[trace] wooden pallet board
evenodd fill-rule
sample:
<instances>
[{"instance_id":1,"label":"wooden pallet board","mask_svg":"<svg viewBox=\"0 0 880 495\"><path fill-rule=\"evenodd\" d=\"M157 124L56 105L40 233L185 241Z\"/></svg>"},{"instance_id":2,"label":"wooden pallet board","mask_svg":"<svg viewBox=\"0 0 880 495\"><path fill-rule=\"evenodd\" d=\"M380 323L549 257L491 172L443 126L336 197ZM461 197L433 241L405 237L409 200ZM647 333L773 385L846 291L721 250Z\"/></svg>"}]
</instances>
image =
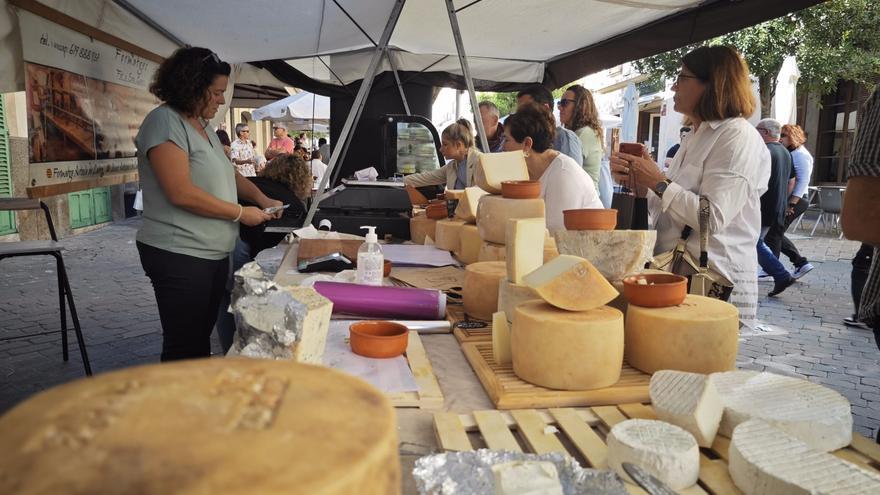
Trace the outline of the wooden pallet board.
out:
<instances>
[{"instance_id":1,"label":"wooden pallet board","mask_svg":"<svg viewBox=\"0 0 880 495\"><path fill-rule=\"evenodd\" d=\"M491 342L492 336L492 326L491 321L481 320L469 317L465 313L462 305L447 305L447 320L451 323L454 334L459 343L470 342ZM458 323L467 323L473 322L483 326L479 328L458 327Z\"/></svg>"},{"instance_id":2,"label":"wooden pallet board","mask_svg":"<svg viewBox=\"0 0 880 495\"><path fill-rule=\"evenodd\" d=\"M476 411L470 414L436 413L434 424L438 445L445 451L466 451L485 446L494 450L503 449L530 453L563 452L571 455L585 467L607 469L607 447L604 441L610 428L621 421L634 418L655 419L652 407L641 403L629 403L612 406L601 406L589 408L561 408L502 411ZM727 456L730 439L718 436L711 448L701 448L699 484L678 492L684 495L710 494L715 495L742 494L730 478L727 465ZM860 435L854 433L853 442L849 447L833 452L837 456L858 464L864 468L880 472L880 446ZM635 485L626 484L630 494L646 493ZM554 426L558 432L545 434L546 426Z\"/></svg>"},{"instance_id":3,"label":"wooden pallet board","mask_svg":"<svg viewBox=\"0 0 880 495\"><path fill-rule=\"evenodd\" d=\"M499 365L494 362L492 354L492 342L463 342L461 346L464 354L496 408L503 409L546 408L609 405L649 401L648 388L651 376L629 366L625 362L620 381L612 387L585 391L573 391L555 390L531 384L520 379L513 372L511 365Z\"/></svg>"},{"instance_id":4,"label":"wooden pallet board","mask_svg":"<svg viewBox=\"0 0 880 495\"><path fill-rule=\"evenodd\" d=\"M394 407L407 407L426 409L438 409L443 407L444 398L437 379L418 333L410 330L408 341L408 345L405 355L419 388L418 392L402 392L385 394L391 401Z\"/></svg>"}]
</instances>

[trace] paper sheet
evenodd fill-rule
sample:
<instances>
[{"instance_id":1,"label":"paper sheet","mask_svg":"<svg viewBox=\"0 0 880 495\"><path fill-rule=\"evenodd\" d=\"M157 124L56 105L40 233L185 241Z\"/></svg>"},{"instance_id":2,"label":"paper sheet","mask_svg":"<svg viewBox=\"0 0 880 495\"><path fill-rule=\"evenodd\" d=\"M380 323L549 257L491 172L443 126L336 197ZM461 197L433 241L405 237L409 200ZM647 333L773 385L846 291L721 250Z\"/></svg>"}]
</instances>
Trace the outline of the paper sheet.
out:
<instances>
[{"instance_id":1,"label":"paper sheet","mask_svg":"<svg viewBox=\"0 0 880 495\"><path fill-rule=\"evenodd\" d=\"M448 290L454 287L462 287L464 278L464 270L456 266L446 266L437 268L418 268L412 267L392 268L391 277L414 287L430 289Z\"/></svg>"},{"instance_id":2,"label":"paper sheet","mask_svg":"<svg viewBox=\"0 0 880 495\"><path fill-rule=\"evenodd\" d=\"M383 255L385 259L390 260L394 266L422 266L439 267L451 265L458 266L459 264L451 255L448 251L442 250L435 247L427 245L405 244L387 244L382 246Z\"/></svg>"},{"instance_id":3,"label":"paper sheet","mask_svg":"<svg viewBox=\"0 0 880 495\"><path fill-rule=\"evenodd\" d=\"M358 377L366 381L385 393L418 392L418 387L408 363L404 356L387 359L375 359L362 357L353 353L347 340L349 333L348 329L353 320L332 320L330 324L323 361L325 365Z\"/></svg>"}]
</instances>

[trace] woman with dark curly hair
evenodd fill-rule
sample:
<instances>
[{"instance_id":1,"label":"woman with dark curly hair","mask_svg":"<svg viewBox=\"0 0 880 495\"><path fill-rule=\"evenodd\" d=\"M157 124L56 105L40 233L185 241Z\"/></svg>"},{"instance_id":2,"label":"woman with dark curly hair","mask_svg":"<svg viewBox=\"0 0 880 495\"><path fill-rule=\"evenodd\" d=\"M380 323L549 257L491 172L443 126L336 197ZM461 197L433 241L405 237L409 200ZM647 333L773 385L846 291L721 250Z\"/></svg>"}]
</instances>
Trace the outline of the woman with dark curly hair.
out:
<instances>
[{"instance_id":1,"label":"woman with dark curly hair","mask_svg":"<svg viewBox=\"0 0 880 495\"><path fill-rule=\"evenodd\" d=\"M255 186L236 172L226 156L216 133L207 131L208 121L213 118L222 104L231 68L208 48L180 48L161 64L154 76L150 91L165 103L149 113L142 123L136 138L139 175L144 198L143 225L137 234L137 245L142 265L153 285L163 330L162 361L210 356L210 338L227 278L230 256L238 236L238 224L258 225L272 218L261 209L282 204L267 197ZM244 207L237 202L240 198L258 206Z\"/></svg>"},{"instance_id":2,"label":"woman with dark curly hair","mask_svg":"<svg viewBox=\"0 0 880 495\"><path fill-rule=\"evenodd\" d=\"M560 114L560 119L563 125L577 134L582 144L583 168L594 181L594 185L598 188L599 183L601 159L603 154L603 134L598 112L591 92L587 89L580 85L572 85L566 89L558 103Z\"/></svg>"}]
</instances>

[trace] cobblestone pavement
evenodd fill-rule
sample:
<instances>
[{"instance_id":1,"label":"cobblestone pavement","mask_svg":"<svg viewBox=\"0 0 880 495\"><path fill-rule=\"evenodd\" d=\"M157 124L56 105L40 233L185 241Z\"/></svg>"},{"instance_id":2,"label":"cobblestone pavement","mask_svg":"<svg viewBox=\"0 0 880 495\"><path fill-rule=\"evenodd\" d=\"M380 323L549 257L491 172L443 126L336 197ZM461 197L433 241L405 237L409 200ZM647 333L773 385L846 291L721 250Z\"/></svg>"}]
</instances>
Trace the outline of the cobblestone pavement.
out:
<instances>
[{"instance_id":1,"label":"cobblestone pavement","mask_svg":"<svg viewBox=\"0 0 880 495\"><path fill-rule=\"evenodd\" d=\"M852 313L850 293L850 260L858 247L857 243L826 236L792 239L817 268L775 299L761 296L758 316L765 324L741 337L739 367L801 376L839 391L851 401L856 431L871 437L880 425L880 355L871 331L847 328L841 320ZM133 237L140 220L130 219L92 232L64 239L66 262L94 373L157 361L161 345L160 324L151 285L141 269ZM32 258L5 259L0 264L0 339L33 333L58 330L59 320L55 268L50 258ZM0 413L36 392L83 376L82 363L71 331L70 362L62 362L59 334L0 341ZM760 290L764 295L772 288L772 282L760 282Z\"/></svg>"}]
</instances>

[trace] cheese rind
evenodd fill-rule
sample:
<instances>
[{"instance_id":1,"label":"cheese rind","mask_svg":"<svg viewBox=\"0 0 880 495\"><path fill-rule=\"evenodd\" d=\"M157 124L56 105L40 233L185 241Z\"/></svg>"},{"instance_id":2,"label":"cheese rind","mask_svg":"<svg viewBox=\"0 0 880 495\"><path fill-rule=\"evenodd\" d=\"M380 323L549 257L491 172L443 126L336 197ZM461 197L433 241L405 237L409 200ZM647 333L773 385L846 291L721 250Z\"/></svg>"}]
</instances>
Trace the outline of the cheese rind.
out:
<instances>
[{"instance_id":1,"label":"cheese rind","mask_svg":"<svg viewBox=\"0 0 880 495\"><path fill-rule=\"evenodd\" d=\"M532 288L547 302L556 307L572 311L584 311L603 306L618 296L617 290L585 259L568 255L561 255L523 277L524 284Z\"/></svg>"},{"instance_id":2,"label":"cheese rind","mask_svg":"<svg viewBox=\"0 0 880 495\"><path fill-rule=\"evenodd\" d=\"M468 223L475 223L480 197L490 194L478 187L469 187L464 190L462 195L460 196L458 205L455 211L455 217L463 220Z\"/></svg>"},{"instance_id":3,"label":"cheese rind","mask_svg":"<svg viewBox=\"0 0 880 495\"><path fill-rule=\"evenodd\" d=\"M563 390L590 390L611 386L619 380L623 362L623 314L613 308L601 307L589 311L575 312L558 309L540 300L533 300L516 305L511 332L511 350L514 373L521 379L540 386Z\"/></svg>"},{"instance_id":4,"label":"cheese rind","mask_svg":"<svg viewBox=\"0 0 880 495\"><path fill-rule=\"evenodd\" d=\"M816 494L839 495L866 495L880 493L880 475L863 469L831 454L814 449L807 444L766 422L758 419L752 419L737 426L731 439L728 464L730 475L735 485L747 495L801 495Z\"/></svg>"},{"instance_id":5,"label":"cheese rind","mask_svg":"<svg viewBox=\"0 0 880 495\"><path fill-rule=\"evenodd\" d=\"M491 466L494 478L494 495L563 495L563 490L556 467L552 462L532 461L512 461Z\"/></svg>"},{"instance_id":6,"label":"cheese rind","mask_svg":"<svg viewBox=\"0 0 880 495\"><path fill-rule=\"evenodd\" d=\"M506 261L506 246L499 244L492 243L483 241L481 244L478 257L478 261Z\"/></svg>"},{"instance_id":7,"label":"cheese rind","mask_svg":"<svg viewBox=\"0 0 880 495\"><path fill-rule=\"evenodd\" d=\"M507 278L515 284L522 284L524 276L538 268L543 264L545 239L544 235L546 231L544 217L537 218L509 219L506 227L505 240L507 267Z\"/></svg>"},{"instance_id":8,"label":"cheese rind","mask_svg":"<svg viewBox=\"0 0 880 495\"><path fill-rule=\"evenodd\" d=\"M482 242L476 225L466 224L461 226L459 233L459 246L455 253L459 260L465 264L470 264L478 262L480 249Z\"/></svg>"},{"instance_id":9,"label":"cheese rind","mask_svg":"<svg viewBox=\"0 0 880 495\"><path fill-rule=\"evenodd\" d=\"M466 313L471 317L483 320L491 320L493 315L498 309L498 292L499 282L504 276L506 270L504 262L477 262L468 265L465 269L463 288L463 306Z\"/></svg>"},{"instance_id":10,"label":"cheese rind","mask_svg":"<svg viewBox=\"0 0 880 495\"><path fill-rule=\"evenodd\" d=\"M725 418L723 434L735 429L741 423L753 418L762 420L799 439L814 449L829 452L851 444L853 423L850 403L844 396L829 388L802 379L768 373L760 373L726 389L725 393L720 395L725 408ZM715 373L709 379L715 380Z\"/></svg>"},{"instance_id":11,"label":"cheese rind","mask_svg":"<svg viewBox=\"0 0 880 495\"><path fill-rule=\"evenodd\" d=\"M521 303L532 300L541 300L540 296L532 289L528 286L513 284L506 277L499 282L498 310L504 312L510 323L512 323L516 307Z\"/></svg>"},{"instance_id":12,"label":"cheese rind","mask_svg":"<svg viewBox=\"0 0 880 495\"><path fill-rule=\"evenodd\" d=\"M492 342L493 358L496 364L503 365L510 364L512 360L511 356L510 337L510 329L505 312L499 311L492 314Z\"/></svg>"},{"instance_id":13,"label":"cheese rind","mask_svg":"<svg viewBox=\"0 0 880 495\"><path fill-rule=\"evenodd\" d=\"M589 260L609 281L622 280L625 275L642 270L646 262L652 259L654 246L656 241L656 231L650 230L621 230L601 231L593 230L571 231L561 230L554 233L558 253L578 256Z\"/></svg>"},{"instance_id":14,"label":"cheese rind","mask_svg":"<svg viewBox=\"0 0 880 495\"><path fill-rule=\"evenodd\" d=\"M669 370L660 370L651 377L649 389L652 404L657 417L661 420L679 426L693 435L701 447L711 447L718 430L724 408L720 396L714 386L709 380L707 375Z\"/></svg>"},{"instance_id":15,"label":"cheese rind","mask_svg":"<svg viewBox=\"0 0 880 495\"><path fill-rule=\"evenodd\" d=\"M543 199L538 198L528 199L512 199L494 195L488 195L481 197L477 214L477 225L479 229L480 236L483 240L499 244L505 244L507 223L508 219L521 218L544 218L545 212L545 205Z\"/></svg>"},{"instance_id":16,"label":"cheese rind","mask_svg":"<svg viewBox=\"0 0 880 495\"><path fill-rule=\"evenodd\" d=\"M739 312L735 306L716 299L688 294L680 306L660 308L648 308L630 304L627 309L626 324L626 360L632 366L648 374L665 369L703 373L734 370L738 348Z\"/></svg>"},{"instance_id":17,"label":"cheese rind","mask_svg":"<svg viewBox=\"0 0 880 495\"><path fill-rule=\"evenodd\" d=\"M425 244L426 238L434 239L436 235L435 234L437 220L427 218L425 215L418 215L411 218L410 223L410 236L413 243L421 245Z\"/></svg>"},{"instance_id":18,"label":"cheese rind","mask_svg":"<svg viewBox=\"0 0 880 495\"><path fill-rule=\"evenodd\" d=\"M474 181L477 186L491 194L501 194L501 182L511 180L529 180L528 169L522 151L510 151L512 152L488 153L481 154L474 172Z\"/></svg>"},{"instance_id":19,"label":"cheese rind","mask_svg":"<svg viewBox=\"0 0 880 495\"><path fill-rule=\"evenodd\" d=\"M699 450L697 443L691 434L675 425L656 420L630 419L621 422L612 427L606 439L608 448L608 466L627 481L634 483L621 465L625 462L634 463L675 490L682 490L695 484L698 480L700 467Z\"/></svg>"},{"instance_id":20,"label":"cheese rind","mask_svg":"<svg viewBox=\"0 0 880 495\"><path fill-rule=\"evenodd\" d=\"M458 251L460 248L460 237L461 229L465 222L458 219L449 219L445 220L438 220L435 226L435 246L439 249L450 251Z\"/></svg>"}]
</instances>

